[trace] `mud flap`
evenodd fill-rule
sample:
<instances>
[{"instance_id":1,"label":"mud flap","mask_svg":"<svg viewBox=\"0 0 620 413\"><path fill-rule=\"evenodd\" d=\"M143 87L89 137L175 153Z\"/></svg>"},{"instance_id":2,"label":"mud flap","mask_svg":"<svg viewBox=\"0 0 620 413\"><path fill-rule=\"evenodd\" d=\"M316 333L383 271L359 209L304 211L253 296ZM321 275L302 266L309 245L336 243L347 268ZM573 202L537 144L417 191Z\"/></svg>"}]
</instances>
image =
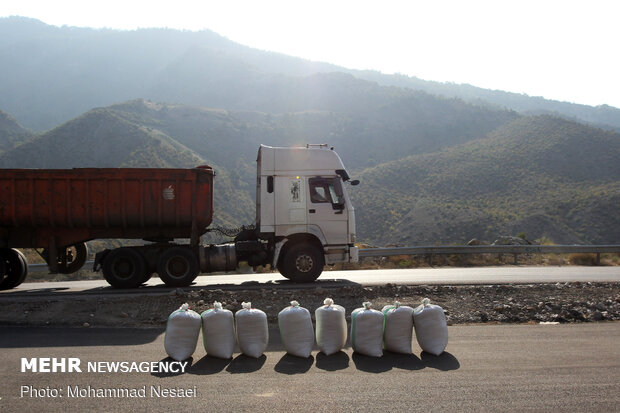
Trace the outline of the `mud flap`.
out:
<instances>
[{"instance_id":1,"label":"mud flap","mask_svg":"<svg viewBox=\"0 0 620 413\"><path fill-rule=\"evenodd\" d=\"M273 258L272 267L273 269L277 268L277 264L278 262L279 256L283 247L288 240L289 239L285 238L275 244L274 256Z\"/></svg>"}]
</instances>

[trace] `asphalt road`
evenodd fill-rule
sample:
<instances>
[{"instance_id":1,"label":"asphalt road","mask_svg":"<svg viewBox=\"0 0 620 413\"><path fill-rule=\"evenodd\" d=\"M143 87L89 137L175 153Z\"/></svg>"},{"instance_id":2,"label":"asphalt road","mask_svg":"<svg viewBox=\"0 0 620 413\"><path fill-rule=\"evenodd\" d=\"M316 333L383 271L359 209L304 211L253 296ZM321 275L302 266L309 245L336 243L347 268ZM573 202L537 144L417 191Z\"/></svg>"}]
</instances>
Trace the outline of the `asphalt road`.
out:
<instances>
[{"instance_id":1,"label":"asphalt road","mask_svg":"<svg viewBox=\"0 0 620 413\"><path fill-rule=\"evenodd\" d=\"M271 330L270 347L261 359L250 359L237 353L231 361L206 357L200 340L189 370L183 374L137 373L42 373L20 372L21 357L78 357L84 370L89 361L123 361L136 362L165 360L162 330L144 329L85 329L0 327L0 375L0 412L55 411L121 411L282 412L455 411L618 411L620 398L620 323L594 323L573 325L486 325L449 327L450 341L446 353L438 357L422 354L416 342L411 356L389 354L377 359L353 354L350 348L336 355L327 357L315 351L309 359L301 359L284 354L277 330ZM113 389L146 389L146 397L68 397L68 388ZM173 398L151 395L151 386L164 389L196 389L196 397ZM57 389L62 397L33 397L30 388L39 393Z\"/></svg>"},{"instance_id":2,"label":"asphalt road","mask_svg":"<svg viewBox=\"0 0 620 413\"><path fill-rule=\"evenodd\" d=\"M345 285L353 283L364 285L382 285L386 283L405 284L485 284L554 282L572 282L577 281L588 282L620 282L620 266L598 267L565 266L559 267L537 266L530 267L511 266L495 267L446 268L340 271L324 271L317 282L324 287ZM225 288L239 286L249 287L256 286L264 286L291 285L289 281L283 278L279 273L247 274L230 273L225 275L202 275L197 278L192 287ZM48 292L100 292L106 290L118 291L113 289L103 280L24 283L12 290L0 291L0 295L5 294ZM148 282L146 287L141 287L140 292L161 290L164 285L156 275Z\"/></svg>"}]
</instances>

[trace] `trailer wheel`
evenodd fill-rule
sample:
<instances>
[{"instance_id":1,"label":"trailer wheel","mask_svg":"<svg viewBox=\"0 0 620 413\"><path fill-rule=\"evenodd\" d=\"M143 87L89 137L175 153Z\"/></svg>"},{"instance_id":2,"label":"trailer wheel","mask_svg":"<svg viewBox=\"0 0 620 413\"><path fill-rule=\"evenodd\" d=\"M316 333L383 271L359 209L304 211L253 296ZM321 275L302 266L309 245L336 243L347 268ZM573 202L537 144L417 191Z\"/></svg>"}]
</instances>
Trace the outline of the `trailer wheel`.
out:
<instances>
[{"instance_id":1,"label":"trailer wheel","mask_svg":"<svg viewBox=\"0 0 620 413\"><path fill-rule=\"evenodd\" d=\"M113 288L135 288L142 284L146 271L146 262L140 253L131 248L121 248L110 251L105 257L102 266L102 271L105 279Z\"/></svg>"},{"instance_id":2,"label":"trailer wheel","mask_svg":"<svg viewBox=\"0 0 620 413\"><path fill-rule=\"evenodd\" d=\"M198 275L199 271L198 259L191 249L184 247L173 247L165 251L161 256L158 262L157 268L160 279L169 287L185 287L190 285Z\"/></svg>"},{"instance_id":3,"label":"trailer wheel","mask_svg":"<svg viewBox=\"0 0 620 413\"><path fill-rule=\"evenodd\" d=\"M320 250L311 244L296 244L287 249L283 257L281 257L278 269L283 276L297 283L303 283L315 281L321 275L324 265L324 257Z\"/></svg>"},{"instance_id":4,"label":"trailer wheel","mask_svg":"<svg viewBox=\"0 0 620 413\"><path fill-rule=\"evenodd\" d=\"M0 251L0 290L5 290L14 288L22 283L26 278L28 271L27 261L24 255L16 249L2 248Z\"/></svg>"},{"instance_id":5,"label":"trailer wheel","mask_svg":"<svg viewBox=\"0 0 620 413\"><path fill-rule=\"evenodd\" d=\"M88 254L88 249L86 244L82 242L69 246L60 250L58 254L58 272L62 274L69 274L80 270L86 261Z\"/></svg>"},{"instance_id":6,"label":"trailer wheel","mask_svg":"<svg viewBox=\"0 0 620 413\"><path fill-rule=\"evenodd\" d=\"M23 267L22 274L21 278L19 279L17 284L13 287L15 287L21 284L26 278L28 274L28 262L25 255L20 251L14 248L15 254L16 252L19 256L22 262Z\"/></svg>"}]
</instances>

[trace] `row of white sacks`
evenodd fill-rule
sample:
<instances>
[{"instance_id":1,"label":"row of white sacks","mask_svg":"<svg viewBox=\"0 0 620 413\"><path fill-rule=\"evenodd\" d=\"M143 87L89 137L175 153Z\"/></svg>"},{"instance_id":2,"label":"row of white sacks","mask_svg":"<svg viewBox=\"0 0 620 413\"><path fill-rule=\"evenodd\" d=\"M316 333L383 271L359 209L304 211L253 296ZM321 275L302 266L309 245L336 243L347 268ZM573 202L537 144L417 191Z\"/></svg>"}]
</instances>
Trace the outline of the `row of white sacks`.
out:
<instances>
[{"instance_id":1,"label":"row of white sacks","mask_svg":"<svg viewBox=\"0 0 620 413\"><path fill-rule=\"evenodd\" d=\"M232 357L236 342L244 355L257 358L265 352L269 339L267 316L262 310L251 308L251 303L242 303L242 309L233 314L230 310L223 309L221 303L215 302L214 308L204 312L200 315L184 304L168 318L164 343L167 354L172 358L180 361L191 357L195 351L201 329L206 355L227 359ZM412 354L412 335L413 331L422 350L435 355L441 354L447 345L448 335L446 319L443 309L425 298L418 308L402 306L397 302L378 311L371 308L371 302L364 302L362 306L351 313L351 344L354 351L368 356L381 357L384 350L406 354ZM310 312L292 300L291 305L278 313L278 323L283 344L287 353L300 357L309 358L315 339ZM315 310L316 326L316 342L320 351L328 356L343 350L347 340L347 325L345 317L345 309L327 298L322 306Z\"/></svg>"}]
</instances>

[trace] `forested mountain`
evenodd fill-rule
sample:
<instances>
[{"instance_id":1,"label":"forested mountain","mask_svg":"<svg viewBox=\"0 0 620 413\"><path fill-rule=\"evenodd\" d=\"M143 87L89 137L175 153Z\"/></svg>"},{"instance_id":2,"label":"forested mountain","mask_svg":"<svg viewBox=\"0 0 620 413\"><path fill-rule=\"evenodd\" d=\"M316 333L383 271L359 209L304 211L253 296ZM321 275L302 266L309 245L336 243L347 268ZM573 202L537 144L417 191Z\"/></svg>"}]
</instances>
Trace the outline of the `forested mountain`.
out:
<instances>
[{"instance_id":1,"label":"forested mountain","mask_svg":"<svg viewBox=\"0 0 620 413\"><path fill-rule=\"evenodd\" d=\"M545 236L558 243L617 243L620 239L620 215L616 212L620 199L620 134L601 130L550 116L520 118L501 127L484 138L432 154L416 155L364 170L360 175L365 186L352 194L356 202L358 220L365 229L365 237L381 244L390 242L404 245L465 242L475 237L492 241L500 233L516 234L523 231L531 240Z\"/></svg>"},{"instance_id":2,"label":"forested mountain","mask_svg":"<svg viewBox=\"0 0 620 413\"><path fill-rule=\"evenodd\" d=\"M164 29L146 29L127 31L50 26L33 19L12 17L0 19L0 61L11 63L0 65L0 108L16 117L23 126L40 131L45 131L94 108L138 98L234 110L258 111L274 114L313 110L343 111L349 104L351 114L367 104L368 100L380 98L372 90L384 85L398 88L383 88L386 94L402 93L404 89L424 91L431 94L455 97L486 106L492 105L521 112L549 112L612 128L620 128L620 110L609 106L593 107L558 102L498 91L490 91L467 85L458 85L424 81L411 77L353 70L254 49L237 44L210 31L193 32ZM351 76L328 77L316 76L333 72L346 73ZM337 85L338 94L332 96L330 88Z\"/></svg>"},{"instance_id":3,"label":"forested mountain","mask_svg":"<svg viewBox=\"0 0 620 413\"><path fill-rule=\"evenodd\" d=\"M383 85L411 88L424 91L430 94L458 98L476 104L508 108L527 115L538 114L550 114L581 122L585 122L602 128L620 131L620 109L607 105L593 106L550 100L542 97L496 90L485 89L466 84L446 83L422 80L417 78L401 75L387 75L372 71L361 71L356 74L358 78L377 82Z\"/></svg>"},{"instance_id":4,"label":"forested mountain","mask_svg":"<svg viewBox=\"0 0 620 413\"><path fill-rule=\"evenodd\" d=\"M103 106L140 97L177 103L198 104L203 106L226 107L237 90L242 92L246 84L260 83L264 78L279 77L280 73L293 71L296 75L305 76L322 71L334 71L336 67L325 64L317 64L286 56L252 49L235 43L210 31L193 32L163 29L145 29L130 31L49 26L37 20L18 17L0 18L0 61L12 63L0 65L0 107L17 118L23 124L33 129L43 131L69 120L94 107ZM208 92L205 96L195 91Z\"/></svg>"}]
</instances>

